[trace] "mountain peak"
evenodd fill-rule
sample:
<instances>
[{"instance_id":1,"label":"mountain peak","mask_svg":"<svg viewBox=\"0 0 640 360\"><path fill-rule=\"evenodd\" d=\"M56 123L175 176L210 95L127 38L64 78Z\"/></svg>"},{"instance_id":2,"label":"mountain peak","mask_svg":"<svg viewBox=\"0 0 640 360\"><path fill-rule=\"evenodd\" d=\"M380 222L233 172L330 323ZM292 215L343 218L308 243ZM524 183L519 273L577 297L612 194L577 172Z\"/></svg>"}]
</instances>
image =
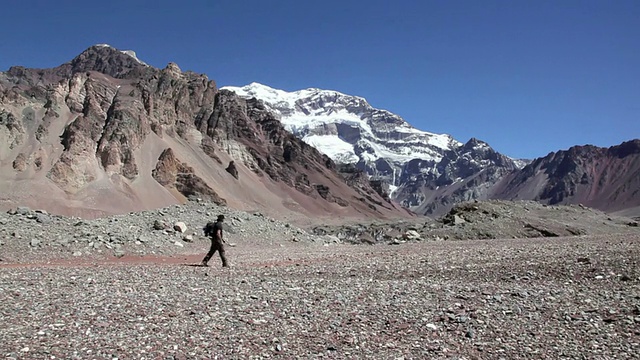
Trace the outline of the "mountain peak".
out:
<instances>
[{"instance_id":1,"label":"mountain peak","mask_svg":"<svg viewBox=\"0 0 640 360\"><path fill-rule=\"evenodd\" d=\"M119 50L112 46L108 44L98 44L94 45L88 49L95 47L96 48L107 48L121 53L131 57L132 58L139 63L143 65L148 66L145 62L141 61L137 56L136 52L132 50Z\"/></svg>"},{"instance_id":2,"label":"mountain peak","mask_svg":"<svg viewBox=\"0 0 640 360\"><path fill-rule=\"evenodd\" d=\"M67 76L73 73L90 71L94 71L106 74L115 78L123 78L131 76L139 76L141 71L143 71L150 66L139 60L134 52L130 50L122 51L115 48L107 44L97 44L88 48L69 62L60 66L57 71L59 75Z\"/></svg>"},{"instance_id":3,"label":"mountain peak","mask_svg":"<svg viewBox=\"0 0 640 360\"><path fill-rule=\"evenodd\" d=\"M274 88L257 82L253 82L242 87L232 86L225 86L224 88L235 92L242 97L254 97L269 103L284 101L291 102L292 100L303 98L308 98L314 96L325 95L345 98L346 99L353 99L359 101L366 101L364 98L357 96L345 94L335 90L330 90L311 87L311 88L300 89L291 92Z\"/></svg>"}]
</instances>

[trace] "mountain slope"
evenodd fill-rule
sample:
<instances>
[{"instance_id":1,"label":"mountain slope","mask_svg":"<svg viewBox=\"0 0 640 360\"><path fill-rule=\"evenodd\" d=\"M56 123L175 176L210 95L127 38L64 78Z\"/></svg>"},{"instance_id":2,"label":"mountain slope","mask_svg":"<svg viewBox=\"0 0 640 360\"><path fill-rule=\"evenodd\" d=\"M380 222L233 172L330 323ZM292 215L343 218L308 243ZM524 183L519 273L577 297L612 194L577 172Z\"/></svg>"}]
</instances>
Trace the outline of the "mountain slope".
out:
<instances>
[{"instance_id":1,"label":"mountain slope","mask_svg":"<svg viewBox=\"0 0 640 360\"><path fill-rule=\"evenodd\" d=\"M345 177L337 172L332 161L286 131L272 113L260 103L243 99L228 91L219 91L215 83L204 75L181 71L176 64L170 63L163 70L148 66L137 58L133 52L117 50L107 45L97 45L86 50L71 61L53 69L31 69L13 67L0 75L0 187L2 191L1 208L27 205L69 215L95 216L153 208L183 202L189 197L199 197L244 210L258 210L278 217L304 215L387 217L408 216L406 212L376 192L367 181L353 181L358 174Z\"/></svg>"}]
</instances>

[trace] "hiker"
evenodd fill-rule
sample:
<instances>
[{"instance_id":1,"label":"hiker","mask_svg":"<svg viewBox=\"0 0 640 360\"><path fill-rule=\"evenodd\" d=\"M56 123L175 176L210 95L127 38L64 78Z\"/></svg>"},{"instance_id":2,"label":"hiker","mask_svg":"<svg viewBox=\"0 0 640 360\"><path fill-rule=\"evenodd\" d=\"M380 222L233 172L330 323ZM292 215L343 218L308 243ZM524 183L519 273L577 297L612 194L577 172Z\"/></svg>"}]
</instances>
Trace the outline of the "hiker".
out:
<instances>
[{"instance_id":1,"label":"hiker","mask_svg":"<svg viewBox=\"0 0 640 360\"><path fill-rule=\"evenodd\" d=\"M203 228L205 236L209 236L211 239L211 248L202 261L201 266L208 266L208 262L217 250L221 259L223 267L228 267L227 258L226 260L225 253L223 243L225 243L223 236L223 227L224 215L218 215L216 223L210 222Z\"/></svg>"}]
</instances>

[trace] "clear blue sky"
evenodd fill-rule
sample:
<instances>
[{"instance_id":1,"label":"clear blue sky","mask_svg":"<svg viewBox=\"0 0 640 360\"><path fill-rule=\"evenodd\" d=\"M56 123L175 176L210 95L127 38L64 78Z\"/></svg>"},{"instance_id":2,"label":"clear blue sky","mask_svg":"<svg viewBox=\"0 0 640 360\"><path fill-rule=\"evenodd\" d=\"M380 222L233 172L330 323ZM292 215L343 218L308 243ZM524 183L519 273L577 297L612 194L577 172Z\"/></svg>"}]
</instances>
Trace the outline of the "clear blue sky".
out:
<instances>
[{"instance_id":1,"label":"clear blue sky","mask_svg":"<svg viewBox=\"0 0 640 360\"><path fill-rule=\"evenodd\" d=\"M374 106L395 112L421 130L450 134L462 142L474 137L486 141L497 150L512 157L533 158L574 145L591 144L607 147L640 136L640 1L485 0L397 1L301 1L255 0L231 1L34 1L25 0L3 2L0 26L0 71L15 65L44 68L56 66L69 60L94 43L107 43L122 50L135 50L140 59L158 68L175 61L183 69L206 74L221 86L255 82L290 91L313 86L365 97Z\"/></svg>"}]
</instances>

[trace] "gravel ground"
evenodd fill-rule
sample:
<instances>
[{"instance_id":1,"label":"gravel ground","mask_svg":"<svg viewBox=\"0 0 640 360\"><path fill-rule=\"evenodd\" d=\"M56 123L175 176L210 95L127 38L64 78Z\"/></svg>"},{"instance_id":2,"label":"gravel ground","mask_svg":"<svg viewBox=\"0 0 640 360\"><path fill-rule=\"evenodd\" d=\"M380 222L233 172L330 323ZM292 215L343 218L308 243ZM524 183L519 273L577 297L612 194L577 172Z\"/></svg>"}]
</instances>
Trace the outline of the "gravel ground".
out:
<instances>
[{"instance_id":1,"label":"gravel ground","mask_svg":"<svg viewBox=\"0 0 640 360\"><path fill-rule=\"evenodd\" d=\"M132 255L105 258L73 257L44 263L37 255L26 261L0 261L0 359L230 359L287 358L456 359L632 359L640 355L640 236L628 234L531 239L420 242L395 245L353 245L287 241L258 244L245 241L227 250L233 267L223 270L216 260L210 268L194 266L203 256L207 243L196 242L180 255Z\"/></svg>"}]
</instances>

